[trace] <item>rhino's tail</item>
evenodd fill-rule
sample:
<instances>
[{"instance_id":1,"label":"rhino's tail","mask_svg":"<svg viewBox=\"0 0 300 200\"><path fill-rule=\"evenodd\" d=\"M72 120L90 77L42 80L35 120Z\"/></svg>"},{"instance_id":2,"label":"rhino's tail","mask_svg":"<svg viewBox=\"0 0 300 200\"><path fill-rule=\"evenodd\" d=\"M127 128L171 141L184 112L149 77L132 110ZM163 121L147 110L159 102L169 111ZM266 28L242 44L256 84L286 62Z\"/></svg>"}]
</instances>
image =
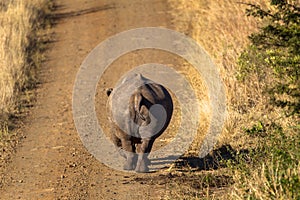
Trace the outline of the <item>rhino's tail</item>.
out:
<instances>
[{"instance_id":1,"label":"rhino's tail","mask_svg":"<svg viewBox=\"0 0 300 200\"><path fill-rule=\"evenodd\" d=\"M137 93L135 95L134 93L133 102L134 106L133 106L135 114L135 115L144 121L146 120L146 116L143 115L142 108L143 105L142 104L143 96L141 94Z\"/></svg>"}]
</instances>

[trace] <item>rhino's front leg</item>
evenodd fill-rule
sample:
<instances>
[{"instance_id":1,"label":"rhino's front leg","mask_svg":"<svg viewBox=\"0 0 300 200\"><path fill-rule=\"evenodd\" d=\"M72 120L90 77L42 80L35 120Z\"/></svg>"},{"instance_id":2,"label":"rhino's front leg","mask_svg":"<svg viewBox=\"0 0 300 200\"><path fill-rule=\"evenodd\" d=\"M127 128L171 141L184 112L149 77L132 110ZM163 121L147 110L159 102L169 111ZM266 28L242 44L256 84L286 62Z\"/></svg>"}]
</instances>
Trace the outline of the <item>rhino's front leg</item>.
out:
<instances>
[{"instance_id":1,"label":"rhino's front leg","mask_svg":"<svg viewBox=\"0 0 300 200\"><path fill-rule=\"evenodd\" d=\"M142 143L139 149L138 150L138 156L137 165L135 169L136 172L148 172L149 170L150 161L148 157L148 156L150 152L154 141L153 139L145 138L146 139L142 139Z\"/></svg>"}]
</instances>

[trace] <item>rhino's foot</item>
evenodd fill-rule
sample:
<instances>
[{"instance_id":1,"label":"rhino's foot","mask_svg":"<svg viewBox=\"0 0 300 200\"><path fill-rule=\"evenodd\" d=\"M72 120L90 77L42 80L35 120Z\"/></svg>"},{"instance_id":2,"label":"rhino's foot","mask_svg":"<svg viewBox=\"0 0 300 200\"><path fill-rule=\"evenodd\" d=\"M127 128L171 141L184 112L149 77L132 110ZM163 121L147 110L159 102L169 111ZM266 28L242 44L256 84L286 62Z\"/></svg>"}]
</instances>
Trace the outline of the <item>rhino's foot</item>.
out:
<instances>
[{"instance_id":1,"label":"rhino's foot","mask_svg":"<svg viewBox=\"0 0 300 200\"><path fill-rule=\"evenodd\" d=\"M149 167L146 165L142 164L138 166L135 168L136 173L137 172L140 173L144 173L149 172Z\"/></svg>"},{"instance_id":2,"label":"rhino's foot","mask_svg":"<svg viewBox=\"0 0 300 200\"><path fill-rule=\"evenodd\" d=\"M136 169L137 161L137 156L135 155L133 156L132 156L127 157L127 159L123 167L124 170L134 170Z\"/></svg>"},{"instance_id":3,"label":"rhino's foot","mask_svg":"<svg viewBox=\"0 0 300 200\"><path fill-rule=\"evenodd\" d=\"M138 161L137 165L135 169L136 172L141 173L149 172L149 168L148 165L150 164L150 160L147 158L139 161Z\"/></svg>"},{"instance_id":4,"label":"rhino's foot","mask_svg":"<svg viewBox=\"0 0 300 200\"><path fill-rule=\"evenodd\" d=\"M123 167L124 170L134 170L135 169L135 165L132 164L134 163L125 163Z\"/></svg>"}]
</instances>

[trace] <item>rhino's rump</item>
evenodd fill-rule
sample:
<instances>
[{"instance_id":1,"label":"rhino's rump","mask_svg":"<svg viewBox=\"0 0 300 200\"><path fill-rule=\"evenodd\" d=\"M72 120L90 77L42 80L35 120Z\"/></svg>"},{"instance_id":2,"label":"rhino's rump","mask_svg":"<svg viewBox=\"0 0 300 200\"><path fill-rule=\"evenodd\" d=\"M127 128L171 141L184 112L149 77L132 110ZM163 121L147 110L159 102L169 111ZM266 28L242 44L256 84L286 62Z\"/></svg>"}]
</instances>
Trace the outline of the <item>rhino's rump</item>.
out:
<instances>
[{"instance_id":1,"label":"rhino's rump","mask_svg":"<svg viewBox=\"0 0 300 200\"><path fill-rule=\"evenodd\" d=\"M172 114L173 106L170 94L168 92L164 87L158 84L151 82L145 83L147 84L142 84L137 88L133 90L133 86L137 87L134 83L130 85L123 85L113 92L114 94L112 97L113 102L112 107L113 118L115 123L123 132L135 137L142 138L151 136L158 135L163 132L169 123ZM161 111L166 114L163 124L162 126L160 118L150 113L150 108L154 105L161 105L161 108L165 111ZM152 118L152 122L151 126L147 126L151 123L151 116ZM155 134L149 134L155 130ZM122 96L119 94L127 94ZM159 131L157 130L159 127Z\"/></svg>"}]
</instances>

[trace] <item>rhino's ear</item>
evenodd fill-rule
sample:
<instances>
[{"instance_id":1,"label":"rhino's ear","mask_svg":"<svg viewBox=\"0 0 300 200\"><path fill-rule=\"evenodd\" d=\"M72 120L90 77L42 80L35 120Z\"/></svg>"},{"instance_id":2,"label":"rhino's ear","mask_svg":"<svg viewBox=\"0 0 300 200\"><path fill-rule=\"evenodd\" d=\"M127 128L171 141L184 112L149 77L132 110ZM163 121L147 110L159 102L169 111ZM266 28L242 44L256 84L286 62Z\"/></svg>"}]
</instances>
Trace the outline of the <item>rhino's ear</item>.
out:
<instances>
[{"instance_id":1,"label":"rhino's ear","mask_svg":"<svg viewBox=\"0 0 300 200\"><path fill-rule=\"evenodd\" d=\"M107 97L108 96L110 96L111 92L112 94L113 88L110 88L106 90Z\"/></svg>"}]
</instances>

